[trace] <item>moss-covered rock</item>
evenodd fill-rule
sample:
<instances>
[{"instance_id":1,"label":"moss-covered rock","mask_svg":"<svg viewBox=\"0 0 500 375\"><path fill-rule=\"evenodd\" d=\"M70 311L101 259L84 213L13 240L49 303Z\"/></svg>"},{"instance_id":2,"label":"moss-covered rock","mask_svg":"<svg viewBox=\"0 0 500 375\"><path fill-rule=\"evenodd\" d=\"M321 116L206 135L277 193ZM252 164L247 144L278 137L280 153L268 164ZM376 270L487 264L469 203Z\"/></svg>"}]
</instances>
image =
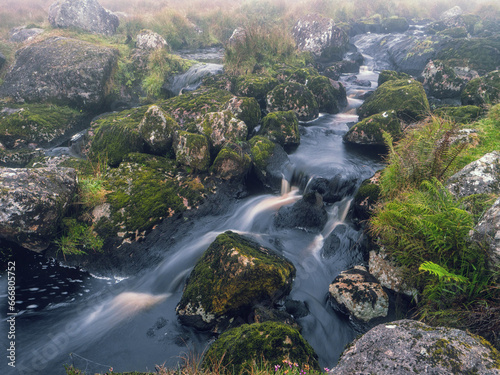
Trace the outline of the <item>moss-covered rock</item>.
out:
<instances>
[{"instance_id":1,"label":"moss-covered rock","mask_svg":"<svg viewBox=\"0 0 500 375\"><path fill-rule=\"evenodd\" d=\"M449 107L441 107L437 109L433 112L434 115L439 117L448 118L458 123L470 123L476 121L481 115L483 111L480 107L472 105L465 105L467 106Z\"/></svg>"},{"instance_id":2,"label":"moss-covered rock","mask_svg":"<svg viewBox=\"0 0 500 375\"><path fill-rule=\"evenodd\" d=\"M322 74L327 77L334 80L339 80L341 73L359 73L359 68L361 64L359 62L350 60L344 60L342 61L333 63L332 65L324 69Z\"/></svg>"},{"instance_id":3,"label":"moss-covered rock","mask_svg":"<svg viewBox=\"0 0 500 375\"><path fill-rule=\"evenodd\" d=\"M251 147L251 153L253 165L253 170L257 179L263 183L265 187L270 187L274 189L279 189L281 185L281 181L283 177L282 170L283 166L289 162L288 157L286 153L281 146L262 136L255 136L250 139L249 143Z\"/></svg>"},{"instance_id":4,"label":"moss-covered rock","mask_svg":"<svg viewBox=\"0 0 500 375\"><path fill-rule=\"evenodd\" d=\"M390 70L384 70L380 72L378 79L378 86L379 86L386 82L390 80L395 80L406 79L408 80L412 78L411 76L403 72L398 72Z\"/></svg>"},{"instance_id":5,"label":"moss-covered rock","mask_svg":"<svg viewBox=\"0 0 500 375\"><path fill-rule=\"evenodd\" d=\"M339 113L347 104L347 100L346 91L342 83L330 79L324 76L314 76L309 79L306 86L311 90L318 104L319 111L322 112L333 114Z\"/></svg>"},{"instance_id":6,"label":"moss-covered rock","mask_svg":"<svg viewBox=\"0 0 500 375\"><path fill-rule=\"evenodd\" d=\"M227 142L217 155L211 168L214 173L221 178L227 180L244 178L250 169L252 160L250 154L250 146L246 143L238 143Z\"/></svg>"},{"instance_id":7,"label":"moss-covered rock","mask_svg":"<svg viewBox=\"0 0 500 375\"><path fill-rule=\"evenodd\" d=\"M402 17L394 16L391 17L383 19L382 24L382 28L383 32L388 33L402 33L408 30L409 26L409 24L406 18Z\"/></svg>"},{"instance_id":8,"label":"moss-covered rock","mask_svg":"<svg viewBox=\"0 0 500 375\"><path fill-rule=\"evenodd\" d=\"M210 143L212 154L216 155L221 149L226 142L235 142L244 141L247 139L248 131L246 124L242 121L237 119L230 111L225 111L221 112L216 112L208 113L202 117L201 122L196 123L198 131L206 136Z\"/></svg>"},{"instance_id":9,"label":"moss-covered rock","mask_svg":"<svg viewBox=\"0 0 500 375\"><path fill-rule=\"evenodd\" d=\"M158 105L185 129L188 124L194 122L199 117L210 112L218 112L227 101L232 98L233 95L227 91L214 88L201 88L195 91L185 93L181 95L165 100Z\"/></svg>"},{"instance_id":10,"label":"moss-covered rock","mask_svg":"<svg viewBox=\"0 0 500 375\"><path fill-rule=\"evenodd\" d=\"M400 120L397 115L396 111L391 110L367 117L353 126L344 136L344 141L350 143L362 145L382 146L386 145L383 138L383 132L389 132L393 138L397 140L402 137L402 132Z\"/></svg>"},{"instance_id":11,"label":"moss-covered rock","mask_svg":"<svg viewBox=\"0 0 500 375\"><path fill-rule=\"evenodd\" d=\"M250 134L259 123L261 118L261 110L259 105L256 99L251 97L234 97L228 100L224 106L224 111L228 110L238 119L243 121L246 125Z\"/></svg>"},{"instance_id":12,"label":"moss-covered rock","mask_svg":"<svg viewBox=\"0 0 500 375\"><path fill-rule=\"evenodd\" d=\"M251 367L254 363L258 364L263 357L269 364L286 368L296 363L299 369L305 371L309 368L313 370L319 371L319 366L316 355L313 349L304 339L297 330L285 324L273 322L246 324L228 331L221 335L208 350L204 357L203 366L210 370L215 370L221 366L233 374L251 373Z\"/></svg>"},{"instance_id":13,"label":"moss-covered rock","mask_svg":"<svg viewBox=\"0 0 500 375\"><path fill-rule=\"evenodd\" d=\"M246 318L253 305L264 301L276 301L289 293L295 272L294 266L286 260L273 254L270 250L233 232L226 232L217 237L197 263L190 275L185 287L181 300L177 306L176 311L182 323L203 330L218 330L218 326L225 327L231 318L241 317Z\"/></svg>"},{"instance_id":14,"label":"moss-covered rock","mask_svg":"<svg viewBox=\"0 0 500 375\"><path fill-rule=\"evenodd\" d=\"M237 78L235 83L235 87L234 91L236 95L246 97L251 97L255 98L262 107L264 108L266 99L268 93L275 88L278 84L278 80L272 77L265 76L259 75L245 75Z\"/></svg>"},{"instance_id":15,"label":"moss-covered rock","mask_svg":"<svg viewBox=\"0 0 500 375\"><path fill-rule=\"evenodd\" d=\"M210 164L210 146L209 142L205 136L184 131L181 131L176 134L174 142L174 148L177 162L187 167L193 168L195 171L204 172L208 171Z\"/></svg>"},{"instance_id":16,"label":"moss-covered rock","mask_svg":"<svg viewBox=\"0 0 500 375\"><path fill-rule=\"evenodd\" d=\"M0 103L0 142L6 149L10 149L26 147L31 144L31 148L40 147L46 147L56 144L63 137L73 131L80 128L84 125L85 114L77 110L65 106L61 106L46 104L24 104L24 105Z\"/></svg>"},{"instance_id":17,"label":"moss-covered rock","mask_svg":"<svg viewBox=\"0 0 500 375\"><path fill-rule=\"evenodd\" d=\"M304 85L293 82L288 82L276 86L267 96L267 104L266 108L267 112L286 111L293 110L300 121L308 121L316 118L319 114L319 108L316 100L312 92Z\"/></svg>"},{"instance_id":18,"label":"moss-covered rock","mask_svg":"<svg viewBox=\"0 0 500 375\"><path fill-rule=\"evenodd\" d=\"M500 100L500 70L493 71L482 77L474 79L468 82L463 91L461 97L462 105L476 105L480 106L486 104L497 104Z\"/></svg>"},{"instance_id":19,"label":"moss-covered rock","mask_svg":"<svg viewBox=\"0 0 500 375\"><path fill-rule=\"evenodd\" d=\"M457 26L459 27L448 28L444 30L437 33L438 35L451 37L452 38L466 38L468 34L467 30L465 26Z\"/></svg>"},{"instance_id":20,"label":"moss-covered rock","mask_svg":"<svg viewBox=\"0 0 500 375\"><path fill-rule=\"evenodd\" d=\"M268 138L272 141L277 143L286 148L290 148L297 147L300 143L300 135L297 117L293 111L281 112L283 111L279 111L268 114L262 119L262 125L259 134Z\"/></svg>"},{"instance_id":21,"label":"moss-covered rock","mask_svg":"<svg viewBox=\"0 0 500 375\"><path fill-rule=\"evenodd\" d=\"M286 71L282 72L282 77L291 82L296 82L302 84L307 85L308 80L312 79L311 78L319 76L319 73L316 68L310 67L306 68L303 68L297 69L293 71L289 74L288 75Z\"/></svg>"},{"instance_id":22,"label":"moss-covered rock","mask_svg":"<svg viewBox=\"0 0 500 375\"><path fill-rule=\"evenodd\" d=\"M374 176L368 179L364 180L355 195L353 201L353 210L355 215L358 220L364 221L369 219L372 211L378 201L380 194L381 189L380 188L379 182L381 171L378 171Z\"/></svg>"},{"instance_id":23,"label":"moss-covered rock","mask_svg":"<svg viewBox=\"0 0 500 375\"><path fill-rule=\"evenodd\" d=\"M148 153L160 155L166 155L171 149L174 136L176 130L179 130L179 125L160 108L156 105L152 105L148 109L138 127L139 132L148 147Z\"/></svg>"},{"instance_id":24,"label":"moss-covered rock","mask_svg":"<svg viewBox=\"0 0 500 375\"><path fill-rule=\"evenodd\" d=\"M175 166L175 161L163 157L144 154L133 153L126 156L118 168L109 168L102 176L104 189L108 192L105 205L105 215L100 215L95 225L96 232L103 237L110 240L116 236L125 242L141 239L148 232L163 219L197 206L203 201L207 190L199 178L180 173Z\"/></svg>"},{"instance_id":25,"label":"moss-covered rock","mask_svg":"<svg viewBox=\"0 0 500 375\"><path fill-rule=\"evenodd\" d=\"M374 93L358 108L358 116L362 119L375 114L392 110L396 111L399 117L406 121L415 121L430 113L430 107L423 87L420 82L410 79L401 79L399 80L391 80L384 83L376 89Z\"/></svg>"},{"instance_id":26,"label":"moss-covered rock","mask_svg":"<svg viewBox=\"0 0 500 375\"><path fill-rule=\"evenodd\" d=\"M445 62L438 60L431 60L426 66L422 74L424 80L423 84L429 94L436 98L442 99L445 98L459 98L462 90L470 79L477 77L477 73L469 70L467 73L463 72L464 69L456 69L452 67Z\"/></svg>"},{"instance_id":27,"label":"moss-covered rock","mask_svg":"<svg viewBox=\"0 0 500 375\"><path fill-rule=\"evenodd\" d=\"M139 125L143 120L148 109L147 105L129 110L105 115L96 120L92 123L89 132L89 143L84 151L92 161L106 160L109 165L113 167L118 166L125 156L130 153L144 151L146 143L139 129Z\"/></svg>"}]
</instances>

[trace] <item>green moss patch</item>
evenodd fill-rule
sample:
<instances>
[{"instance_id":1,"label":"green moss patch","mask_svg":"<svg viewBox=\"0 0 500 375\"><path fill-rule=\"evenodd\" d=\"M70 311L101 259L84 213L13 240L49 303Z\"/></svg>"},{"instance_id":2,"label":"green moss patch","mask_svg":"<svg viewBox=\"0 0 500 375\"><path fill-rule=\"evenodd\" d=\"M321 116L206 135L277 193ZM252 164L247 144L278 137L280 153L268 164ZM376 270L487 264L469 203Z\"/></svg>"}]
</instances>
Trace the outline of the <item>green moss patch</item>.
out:
<instances>
[{"instance_id":1,"label":"green moss patch","mask_svg":"<svg viewBox=\"0 0 500 375\"><path fill-rule=\"evenodd\" d=\"M448 118L458 123L470 123L476 121L481 115L483 111L480 107L471 105L466 106L452 107L441 107L435 110L433 114L439 117Z\"/></svg>"},{"instance_id":2,"label":"green moss patch","mask_svg":"<svg viewBox=\"0 0 500 375\"><path fill-rule=\"evenodd\" d=\"M317 117L319 113L319 109L318 104L312 92L304 85L293 82L286 82L275 87L272 91L268 93L266 110L269 112L293 110L300 121L308 121Z\"/></svg>"},{"instance_id":3,"label":"green moss patch","mask_svg":"<svg viewBox=\"0 0 500 375\"><path fill-rule=\"evenodd\" d=\"M318 104L319 111L322 112L333 114L339 113L342 107L347 104L346 91L343 85L337 81L332 83L328 77L318 75L310 78L307 82L307 86L313 94Z\"/></svg>"},{"instance_id":4,"label":"green moss patch","mask_svg":"<svg viewBox=\"0 0 500 375\"><path fill-rule=\"evenodd\" d=\"M370 117L364 119L355 125L348 131L344 137L344 141L351 143L378 146L384 146L385 144L383 133L386 132L390 133L394 139L399 139L402 135L400 120L397 115L396 111L392 110L370 116Z\"/></svg>"},{"instance_id":5,"label":"green moss patch","mask_svg":"<svg viewBox=\"0 0 500 375\"><path fill-rule=\"evenodd\" d=\"M407 80L412 78L411 76L405 73L388 70L384 70L380 72L378 79L378 86L379 86L388 81L391 80L407 79Z\"/></svg>"},{"instance_id":6,"label":"green moss patch","mask_svg":"<svg viewBox=\"0 0 500 375\"><path fill-rule=\"evenodd\" d=\"M477 105L479 106L487 104L497 104L500 100L500 70L493 71L482 77L471 79L465 87L462 93L461 100L463 105Z\"/></svg>"},{"instance_id":7,"label":"green moss patch","mask_svg":"<svg viewBox=\"0 0 500 375\"><path fill-rule=\"evenodd\" d=\"M268 138L272 141L277 143L284 147L297 147L300 143L300 136L297 117L293 111L282 112L278 111L269 114L263 118L261 128L259 134Z\"/></svg>"},{"instance_id":8,"label":"green moss patch","mask_svg":"<svg viewBox=\"0 0 500 375\"><path fill-rule=\"evenodd\" d=\"M273 152L276 145L270 140L262 136L256 136L251 138L249 142L251 147L251 153L253 162L256 167L260 170L265 171Z\"/></svg>"},{"instance_id":9,"label":"green moss patch","mask_svg":"<svg viewBox=\"0 0 500 375\"><path fill-rule=\"evenodd\" d=\"M244 75L237 78L235 84L235 91L236 95L240 96L249 97L253 97L260 102L265 101L268 92L278 85L278 80L274 78L266 76L260 75Z\"/></svg>"}]
</instances>

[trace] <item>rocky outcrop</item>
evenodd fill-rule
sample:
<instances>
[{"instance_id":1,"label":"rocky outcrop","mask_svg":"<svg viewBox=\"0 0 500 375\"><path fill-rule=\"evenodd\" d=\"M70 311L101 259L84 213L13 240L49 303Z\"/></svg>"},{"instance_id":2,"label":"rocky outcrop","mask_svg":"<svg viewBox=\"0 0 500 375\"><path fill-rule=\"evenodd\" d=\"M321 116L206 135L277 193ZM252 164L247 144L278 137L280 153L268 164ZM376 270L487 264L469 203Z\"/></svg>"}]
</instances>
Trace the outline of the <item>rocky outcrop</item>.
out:
<instances>
[{"instance_id":1,"label":"rocky outcrop","mask_svg":"<svg viewBox=\"0 0 500 375\"><path fill-rule=\"evenodd\" d=\"M148 109L145 114L138 127L138 131L146 143L149 153L160 155L166 155L172 147L175 131L179 129L179 125L160 108L156 105L152 105Z\"/></svg>"},{"instance_id":2,"label":"rocky outcrop","mask_svg":"<svg viewBox=\"0 0 500 375\"><path fill-rule=\"evenodd\" d=\"M322 230L328 219L328 215L324 206L322 197L318 192L306 193L303 198L290 207L288 206L281 207L275 216L274 223L277 227L286 228L298 228L313 232L319 232Z\"/></svg>"},{"instance_id":3,"label":"rocky outcrop","mask_svg":"<svg viewBox=\"0 0 500 375\"><path fill-rule=\"evenodd\" d=\"M346 91L342 83L328 78L327 77L318 75L309 79L306 86L311 90L318 104L318 108L320 112L334 114L339 113L343 108L347 106L347 100Z\"/></svg>"},{"instance_id":4,"label":"rocky outcrop","mask_svg":"<svg viewBox=\"0 0 500 375\"><path fill-rule=\"evenodd\" d=\"M495 201L495 202L491 208L484 213L480 221L476 226L472 234L471 239L479 243L484 242L488 244L488 248L487 255L489 259L488 264L492 270L497 270L500 265L500 198Z\"/></svg>"},{"instance_id":5,"label":"rocky outcrop","mask_svg":"<svg viewBox=\"0 0 500 375\"><path fill-rule=\"evenodd\" d=\"M181 131L176 133L174 141L174 148L177 162L183 165L194 169L194 171L200 172L204 172L208 171L210 164L210 145L206 137L203 135L192 133L185 131Z\"/></svg>"},{"instance_id":6,"label":"rocky outcrop","mask_svg":"<svg viewBox=\"0 0 500 375\"><path fill-rule=\"evenodd\" d=\"M168 44L164 38L160 35L150 30L144 29L137 35L136 40L136 48L146 50L155 50L169 47Z\"/></svg>"},{"instance_id":7,"label":"rocky outcrop","mask_svg":"<svg viewBox=\"0 0 500 375\"><path fill-rule=\"evenodd\" d=\"M226 232L215 239L195 266L188 279L181 299L176 308L177 315L183 324L202 330L211 330L218 333L227 326L231 320L239 317L245 319L253 305L265 301L273 303L289 293L295 270L294 266L286 260L273 254L270 250L233 232Z\"/></svg>"},{"instance_id":8,"label":"rocky outcrop","mask_svg":"<svg viewBox=\"0 0 500 375\"><path fill-rule=\"evenodd\" d=\"M470 80L465 87L461 96L462 105L477 105L479 106L487 104L494 104L500 102L500 70L496 70L491 72L484 76Z\"/></svg>"},{"instance_id":9,"label":"rocky outcrop","mask_svg":"<svg viewBox=\"0 0 500 375\"><path fill-rule=\"evenodd\" d=\"M318 104L313 94L305 85L294 82L288 82L276 86L273 90L268 93L266 109L268 113L279 111L294 111L300 121L309 121L318 117L319 113L319 109Z\"/></svg>"},{"instance_id":10,"label":"rocky outcrop","mask_svg":"<svg viewBox=\"0 0 500 375\"><path fill-rule=\"evenodd\" d=\"M300 143L300 137L298 119L293 111L282 112L278 111L269 114L263 118L261 128L258 134L268 138L272 141L277 143L286 149L287 148L292 148L297 147Z\"/></svg>"},{"instance_id":11,"label":"rocky outcrop","mask_svg":"<svg viewBox=\"0 0 500 375\"><path fill-rule=\"evenodd\" d=\"M27 41L30 41L40 34L44 32L44 30L40 28L27 28L23 26L24 27L16 27L10 30L9 32L10 36L9 39L10 41L15 43L19 43Z\"/></svg>"},{"instance_id":12,"label":"rocky outcrop","mask_svg":"<svg viewBox=\"0 0 500 375\"><path fill-rule=\"evenodd\" d=\"M382 71L381 71L378 77L378 86L380 86L384 83L391 80L397 80L404 79L408 80L412 79L412 77L406 73L393 71L391 70L384 70Z\"/></svg>"},{"instance_id":13,"label":"rocky outcrop","mask_svg":"<svg viewBox=\"0 0 500 375\"><path fill-rule=\"evenodd\" d=\"M339 174L330 179L319 177L315 177L309 182L307 191L319 193L322 197L324 202L329 203L334 203L340 201L345 197L353 194L356 188L357 180L353 176L344 174Z\"/></svg>"},{"instance_id":14,"label":"rocky outcrop","mask_svg":"<svg viewBox=\"0 0 500 375\"><path fill-rule=\"evenodd\" d=\"M341 312L352 316L360 321L367 322L375 318L388 316L389 298L379 282L370 274L364 266L356 266L352 269L341 272L329 286L329 291L333 307Z\"/></svg>"},{"instance_id":15,"label":"rocky outcrop","mask_svg":"<svg viewBox=\"0 0 500 375\"><path fill-rule=\"evenodd\" d=\"M429 94L438 99L451 98L459 98L463 89L470 80L479 77L478 73L466 67L451 67L445 62L437 60L431 60L424 69L422 76L424 79L423 84Z\"/></svg>"},{"instance_id":16,"label":"rocky outcrop","mask_svg":"<svg viewBox=\"0 0 500 375\"><path fill-rule=\"evenodd\" d=\"M221 365L232 373L239 374L253 365L255 360L259 358L265 358L270 367L274 365L276 369L292 367L294 363L303 372L309 369L319 371L319 365L316 354L312 348L297 330L283 323L265 322L266 323L247 324L231 329L220 336L208 350L204 357L203 366L214 371Z\"/></svg>"},{"instance_id":17,"label":"rocky outcrop","mask_svg":"<svg viewBox=\"0 0 500 375\"><path fill-rule=\"evenodd\" d=\"M238 119L243 121L246 125L248 129L249 134L253 133L252 132L259 123L261 118L261 111L258 103L256 99L252 97L233 97L224 105L223 110L225 111L229 111Z\"/></svg>"},{"instance_id":18,"label":"rocky outcrop","mask_svg":"<svg viewBox=\"0 0 500 375\"><path fill-rule=\"evenodd\" d=\"M500 370L499 353L485 340L478 336L473 336L461 330L441 327L431 327L420 322L408 320L401 320L390 323L382 324L377 326L352 343L343 353L336 367L331 370L330 374L334 375L360 374L395 375L424 373L449 375L456 374L498 374Z\"/></svg>"},{"instance_id":19,"label":"rocky outcrop","mask_svg":"<svg viewBox=\"0 0 500 375\"><path fill-rule=\"evenodd\" d=\"M117 60L117 52L112 49L73 39L60 37L53 37L25 47L17 52L15 64L5 77L4 83L0 88L0 97L11 97L14 101L43 102L68 105L83 109L96 110L103 107L109 88L109 82Z\"/></svg>"},{"instance_id":20,"label":"rocky outcrop","mask_svg":"<svg viewBox=\"0 0 500 375\"><path fill-rule=\"evenodd\" d=\"M217 154L226 142L233 142L244 141L247 139L248 131L246 124L242 121L237 119L230 111L224 111L222 112L216 112L208 113L201 118L201 122L197 122L197 128L199 132L207 137L210 143L212 154Z\"/></svg>"},{"instance_id":21,"label":"rocky outcrop","mask_svg":"<svg viewBox=\"0 0 500 375\"><path fill-rule=\"evenodd\" d=\"M104 9L96 0L60 0L50 5L48 19L53 28L75 28L94 33L106 35L113 35L119 25L119 21L118 17L108 10Z\"/></svg>"},{"instance_id":22,"label":"rocky outcrop","mask_svg":"<svg viewBox=\"0 0 500 375\"><path fill-rule=\"evenodd\" d=\"M387 131L397 141L402 135L402 131L401 122L395 110L391 110L370 116L364 119L350 128L343 138L345 142L358 145L385 146L383 135Z\"/></svg>"},{"instance_id":23,"label":"rocky outcrop","mask_svg":"<svg viewBox=\"0 0 500 375\"><path fill-rule=\"evenodd\" d=\"M340 61L348 48L349 42L348 35L340 28L336 26L333 20L316 14L310 14L298 20L292 31L293 36L300 51L310 52L318 59L322 61Z\"/></svg>"},{"instance_id":24,"label":"rocky outcrop","mask_svg":"<svg viewBox=\"0 0 500 375\"><path fill-rule=\"evenodd\" d=\"M446 186L450 192L458 198L461 198L476 194L500 194L500 151L494 151L471 163L466 166L447 180Z\"/></svg>"},{"instance_id":25,"label":"rocky outcrop","mask_svg":"<svg viewBox=\"0 0 500 375\"><path fill-rule=\"evenodd\" d=\"M245 75L237 78L235 84L234 93L239 96L247 97L251 97L255 98L261 107L265 109L266 103L266 99L269 92L275 88L278 84L278 80L274 78L265 76L255 75Z\"/></svg>"},{"instance_id":26,"label":"rocky outcrop","mask_svg":"<svg viewBox=\"0 0 500 375\"><path fill-rule=\"evenodd\" d=\"M0 168L0 237L16 243L27 249L39 252L44 250L48 247L57 231L59 222L71 202L76 191L76 170L69 168L41 168L31 169L19 168L15 169L7 168Z\"/></svg>"},{"instance_id":27,"label":"rocky outcrop","mask_svg":"<svg viewBox=\"0 0 500 375\"><path fill-rule=\"evenodd\" d=\"M243 142L239 143L227 142L218 153L211 168L216 174L216 175L225 180L235 180L244 178L250 170L251 164L250 148L247 142Z\"/></svg>"}]
</instances>

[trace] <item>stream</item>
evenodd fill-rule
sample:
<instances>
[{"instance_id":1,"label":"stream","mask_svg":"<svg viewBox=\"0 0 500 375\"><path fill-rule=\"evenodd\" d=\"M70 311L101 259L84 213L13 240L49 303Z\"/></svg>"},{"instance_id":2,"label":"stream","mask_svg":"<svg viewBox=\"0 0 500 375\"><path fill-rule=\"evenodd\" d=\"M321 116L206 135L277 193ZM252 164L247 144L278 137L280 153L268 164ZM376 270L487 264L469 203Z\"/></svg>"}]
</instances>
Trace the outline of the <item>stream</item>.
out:
<instances>
[{"instance_id":1,"label":"stream","mask_svg":"<svg viewBox=\"0 0 500 375\"><path fill-rule=\"evenodd\" d=\"M272 223L278 208L298 201L315 178L331 179L337 177L348 181L356 190L363 180L372 176L383 165L378 155L343 145L342 138L351 123L357 121L356 109L363 101L357 98L362 93L376 88L378 74L370 64L363 67L357 77L372 82L370 88L356 86L348 82L348 75L342 76L348 90L349 104L343 113L335 115L322 114L318 119L301 125L301 145L289 156L291 163L290 177L284 180L281 194L263 194L234 201L220 214L202 217L189 228L189 235L181 236L167 249L160 239L149 250L165 254L163 260L155 267L130 278L99 277L82 270L66 267L33 252L23 253L23 262L17 262L17 296L16 338L17 362L13 374L65 374L64 364L72 364L90 374L107 371L154 371L156 364L174 368L186 358L200 358L204 350L214 339L213 335L197 332L179 324L174 309L181 297L184 284L196 262L218 234L231 230L245 235L282 254L296 266L297 273L289 299L302 302L310 312L297 320L303 328L302 334L317 352L322 367L334 367L345 346L358 335L346 318L333 311L327 300L328 286L340 272L364 262L361 243L363 233L352 224L349 213L352 196L348 195L338 202L327 206L329 220L321 233L313 233L298 229L278 229ZM0 323L3 332L8 323L3 319ZM6 301L6 294L1 294L0 301ZM3 276L0 283L7 284Z\"/></svg>"}]
</instances>

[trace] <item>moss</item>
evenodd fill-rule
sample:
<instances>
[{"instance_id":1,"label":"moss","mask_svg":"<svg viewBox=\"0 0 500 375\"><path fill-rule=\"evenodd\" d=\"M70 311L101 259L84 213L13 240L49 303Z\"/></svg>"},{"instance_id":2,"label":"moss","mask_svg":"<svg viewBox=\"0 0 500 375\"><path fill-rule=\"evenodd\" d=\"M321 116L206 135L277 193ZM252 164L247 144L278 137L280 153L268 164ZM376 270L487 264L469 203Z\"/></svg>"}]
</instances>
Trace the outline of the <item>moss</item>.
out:
<instances>
[{"instance_id":1,"label":"moss","mask_svg":"<svg viewBox=\"0 0 500 375\"><path fill-rule=\"evenodd\" d=\"M440 117L448 118L455 122L460 123L470 123L476 121L480 117L482 113L482 109L477 106L467 105L469 106L449 107L441 107L435 110L433 114Z\"/></svg>"},{"instance_id":2,"label":"moss","mask_svg":"<svg viewBox=\"0 0 500 375\"><path fill-rule=\"evenodd\" d=\"M219 153L217 155L211 168L211 170L223 179L228 179L242 177L247 173L251 165L251 158L248 152L250 147L245 143L241 144L231 143L226 143Z\"/></svg>"},{"instance_id":3,"label":"moss","mask_svg":"<svg viewBox=\"0 0 500 375\"><path fill-rule=\"evenodd\" d=\"M213 314L216 319L223 317L236 316L249 308L255 303L267 300L275 300L281 297L281 294L288 294L291 288L291 283L295 273L295 268L290 262L273 254L271 250L265 248L233 232L226 232L217 237L197 263L189 277L177 310L188 309L190 305L193 310L201 308L208 314Z\"/></svg>"},{"instance_id":4,"label":"moss","mask_svg":"<svg viewBox=\"0 0 500 375\"><path fill-rule=\"evenodd\" d=\"M394 17L385 18L382 22L382 27L384 31L388 33L403 32L407 30L409 26L408 22L406 18L402 17L392 16Z\"/></svg>"},{"instance_id":5,"label":"moss","mask_svg":"<svg viewBox=\"0 0 500 375\"><path fill-rule=\"evenodd\" d=\"M203 361L203 367L213 370L220 364L230 372L235 374L250 373L250 368L254 362L264 359L271 365L288 366L288 361L293 367L293 363L297 363L297 368L303 368L306 364L313 370L319 371L319 364L314 350L304 339L298 331L282 323L270 322L247 325L246 324L228 331L221 335L208 350Z\"/></svg>"},{"instance_id":6,"label":"moss","mask_svg":"<svg viewBox=\"0 0 500 375\"><path fill-rule=\"evenodd\" d=\"M174 145L177 163L193 168L197 171L203 172L207 171L210 165L210 146L206 136L183 131L177 133L175 144Z\"/></svg>"},{"instance_id":7,"label":"moss","mask_svg":"<svg viewBox=\"0 0 500 375\"><path fill-rule=\"evenodd\" d=\"M269 114L262 119L262 126L259 132L259 135L265 136L272 141L277 143L284 147L297 147L300 143L300 135L297 117L293 111L282 112L278 111Z\"/></svg>"},{"instance_id":8,"label":"moss","mask_svg":"<svg viewBox=\"0 0 500 375\"><path fill-rule=\"evenodd\" d=\"M493 194L473 194L466 197L462 198L461 202L463 203L466 210L472 214L474 219L474 223L477 224L484 213L492 206L495 201L497 197Z\"/></svg>"},{"instance_id":9,"label":"moss","mask_svg":"<svg viewBox=\"0 0 500 375\"><path fill-rule=\"evenodd\" d=\"M260 103L265 102L266 97L269 91L275 88L278 84L277 79L271 77L259 75L244 75L237 78L235 84L235 91L236 95L240 96L249 97L253 97Z\"/></svg>"},{"instance_id":10,"label":"moss","mask_svg":"<svg viewBox=\"0 0 500 375\"><path fill-rule=\"evenodd\" d=\"M304 85L293 82L286 82L275 87L268 95L266 108L268 112L283 111L293 110L300 121L308 121L317 117L319 113L319 109L318 104L312 92Z\"/></svg>"},{"instance_id":11,"label":"moss","mask_svg":"<svg viewBox=\"0 0 500 375\"><path fill-rule=\"evenodd\" d=\"M318 104L320 112L323 112L333 114L339 113L342 107L347 104L346 91L344 87L340 82L333 85L329 78L322 76L313 76L307 82L307 86L313 94Z\"/></svg>"},{"instance_id":12,"label":"moss","mask_svg":"<svg viewBox=\"0 0 500 375\"><path fill-rule=\"evenodd\" d=\"M455 27L446 29L437 33L439 35L444 36L448 36L452 38L466 38L468 34L466 27L462 26L458 26L460 27Z\"/></svg>"},{"instance_id":13,"label":"moss","mask_svg":"<svg viewBox=\"0 0 500 375\"><path fill-rule=\"evenodd\" d=\"M462 93L461 100L463 105L477 105L479 106L487 104L497 104L500 100L500 72L499 70L493 71L482 77L473 79L467 83Z\"/></svg>"},{"instance_id":14,"label":"moss","mask_svg":"<svg viewBox=\"0 0 500 375\"><path fill-rule=\"evenodd\" d=\"M255 136L249 140L251 148L251 154L253 162L259 170L265 170L273 153L275 146L273 142L266 138L262 136Z\"/></svg>"},{"instance_id":15,"label":"moss","mask_svg":"<svg viewBox=\"0 0 500 375\"><path fill-rule=\"evenodd\" d=\"M313 67L309 67L307 68L303 68L295 70L288 75L288 81L295 82L306 85L309 80L314 77L318 77L319 75L318 71L314 68ZM286 72L284 72L285 74L286 76Z\"/></svg>"},{"instance_id":16,"label":"moss","mask_svg":"<svg viewBox=\"0 0 500 375\"><path fill-rule=\"evenodd\" d=\"M150 106L140 123L139 130L141 136L147 145L148 152L159 155L165 155L171 151L173 139L175 132L180 129L179 125L169 116L156 106Z\"/></svg>"},{"instance_id":17,"label":"moss","mask_svg":"<svg viewBox=\"0 0 500 375\"><path fill-rule=\"evenodd\" d=\"M379 86L388 81L391 80L407 79L407 80L412 78L411 76L405 73L388 70L384 70L380 72L378 79L378 86Z\"/></svg>"},{"instance_id":18,"label":"moss","mask_svg":"<svg viewBox=\"0 0 500 375\"><path fill-rule=\"evenodd\" d=\"M356 210L360 219L365 220L369 218L369 212L375 205L378 201L380 196L381 190L379 185L371 181L371 178L363 181L360 187L356 193L354 197L353 203Z\"/></svg>"},{"instance_id":19,"label":"moss","mask_svg":"<svg viewBox=\"0 0 500 375\"><path fill-rule=\"evenodd\" d=\"M66 106L59 106L51 104L27 104L23 105L15 104L0 104L0 142L7 148L19 147L19 145L26 145L30 143L35 143L40 147L44 147L52 143L63 136L69 131L82 125L86 114Z\"/></svg>"},{"instance_id":20,"label":"moss","mask_svg":"<svg viewBox=\"0 0 500 375\"><path fill-rule=\"evenodd\" d=\"M430 111L429 104L423 87L421 83L414 80L399 79L401 80L391 80L384 83L358 108L358 115L362 119L372 115L386 111L395 110L400 118L406 121L414 121L426 116Z\"/></svg>"},{"instance_id":21,"label":"moss","mask_svg":"<svg viewBox=\"0 0 500 375\"><path fill-rule=\"evenodd\" d=\"M91 160L95 161L107 159L108 164L113 167L118 166L123 159L128 153L135 152L143 152L145 148L145 143L143 138L139 131L139 125L148 109L147 105L117 113L112 113L101 117L91 124L91 133L90 147L88 151L88 155Z\"/></svg>"},{"instance_id":22,"label":"moss","mask_svg":"<svg viewBox=\"0 0 500 375\"><path fill-rule=\"evenodd\" d=\"M235 117L245 122L249 133L250 134L255 128L259 123L261 119L261 110L259 104L255 98L249 97L234 97L227 102L224 106L225 110L231 111Z\"/></svg>"},{"instance_id":23,"label":"moss","mask_svg":"<svg viewBox=\"0 0 500 375\"><path fill-rule=\"evenodd\" d=\"M210 113L206 114L201 122L197 124L198 131L206 136L210 143L211 153L215 156L226 142L237 142L246 141L248 134L248 130L246 124L242 121L236 118L231 111L227 110L225 111Z\"/></svg>"},{"instance_id":24,"label":"moss","mask_svg":"<svg viewBox=\"0 0 500 375\"><path fill-rule=\"evenodd\" d=\"M351 143L379 146L384 146L385 142L383 137L383 133L386 132L390 133L394 140L400 139L402 135L402 131L400 121L397 115L396 111L387 111L382 113L376 114L368 117L359 122L349 129L349 131L344 135L344 140Z\"/></svg>"}]
</instances>

